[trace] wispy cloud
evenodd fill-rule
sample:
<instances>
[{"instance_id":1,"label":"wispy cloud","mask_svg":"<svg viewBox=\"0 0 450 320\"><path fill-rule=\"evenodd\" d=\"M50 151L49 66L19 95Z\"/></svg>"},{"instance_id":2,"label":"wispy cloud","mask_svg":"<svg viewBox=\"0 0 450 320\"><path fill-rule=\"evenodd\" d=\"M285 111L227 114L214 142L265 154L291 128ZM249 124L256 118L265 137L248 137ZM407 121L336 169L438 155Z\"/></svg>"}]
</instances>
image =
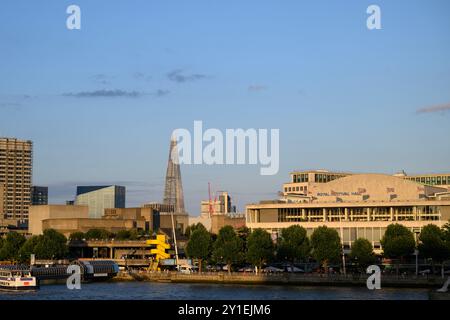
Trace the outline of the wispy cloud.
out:
<instances>
[{"instance_id":1,"label":"wispy cloud","mask_svg":"<svg viewBox=\"0 0 450 320\"><path fill-rule=\"evenodd\" d=\"M417 110L416 113L419 114L428 113L443 112L450 111L450 103L445 103L447 104L436 105L422 108Z\"/></svg>"},{"instance_id":2,"label":"wispy cloud","mask_svg":"<svg viewBox=\"0 0 450 320\"><path fill-rule=\"evenodd\" d=\"M158 97L162 97L167 95L170 94L170 91L166 90L158 89L154 94L154 96Z\"/></svg>"},{"instance_id":3,"label":"wispy cloud","mask_svg":"<svg viewBox=\"0 0 450 320\"><path fill-rule=\"evenodd\" d=\"M128 91L117 89L113 90L102 90L86 91L71 93L65 93L62 95L67 96L81 98L86 98L107 97L120 97L135 98L140 97L145 94L144 93L136 91Z\"/></svg>"},{"instance_id":4,"label":"wispy cloud","mask_svg":"<svg viewBox=\"0 0 450 320\"><path fill-rule=\"evenodd\" d=\"M136 72L133 74L133 78L136 80L141 81L149 81L153 78L151 76L146 74L142 72Z\"/></svg>"},{"instance_id":5,"label":"wispy cloud","mask_svg":"<svg viewBox=\"0 0 450 320\"><path fill-rule=\"evenodd\" d=\"M182 69L177 69L168 73L167 76L169 80L174 82L181 83L191 82L208 78L209 76L202 74L188 74L184 73Z\"/></svg>"},{"instance_id":6,"label":"wispy cloud","mask_svg":"<svg viewBox=\"0 0 450 320\"><path fill-rule=\"evenodd\" d=\"M91 80L92 79L96 82L104 85L111 84L111 80L115 77L110 75L99 73L101 74L96 74L92 76L91 75Z\"/></svg>"},{"instance_id":7,"label":"wispy cloud","mask_svg":"<svg viewBox=\"0 0 450 320\"><path fill-rule=\"evenodd\" d=\"M23 106L20 103L12 102L0 102L0 108L15 108Z\"/></svg>"},{"instance_id":8,"label":"wispy cloud","mask_svg":"<svg viewBox=\"0 0 450 320\"><path fill-rule=\"evenodd\" d=\"M264 85L260 85L256 84L255 85L251 85L248 87L248 91L253 92L255 92L264 91L268 89L268 87Z\"/></svg>"}]
</instances>

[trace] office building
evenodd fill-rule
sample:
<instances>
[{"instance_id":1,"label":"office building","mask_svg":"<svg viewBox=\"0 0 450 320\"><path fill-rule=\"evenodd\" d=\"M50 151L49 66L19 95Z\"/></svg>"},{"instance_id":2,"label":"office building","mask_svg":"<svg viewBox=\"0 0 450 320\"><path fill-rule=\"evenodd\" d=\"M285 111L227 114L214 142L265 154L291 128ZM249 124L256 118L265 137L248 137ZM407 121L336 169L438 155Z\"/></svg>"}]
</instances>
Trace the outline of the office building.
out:
<instances>
[{"instance_id":1,"label":"office building","mask_svg":"<svg viewBox=\"0 0 450 320\"><path fill-rule=\"evenodd\" d=\"M125 187L121 186L77 186L77 192L75 201L74 205L87 205L89 208L89 218L100 218L104 215L104 210L108 208L125 208Z\"/></svg>"},{"instance_id":2,"label":"office building","mask_svg":"<svg viewBox=\"0 0 450 320\"><path fill-rule=\"evenodd\" d=\"M47 205L48 203L48 187L38 186L33 186L31 189L31 204L34 205Z\"/></svg>"}]
</instances>

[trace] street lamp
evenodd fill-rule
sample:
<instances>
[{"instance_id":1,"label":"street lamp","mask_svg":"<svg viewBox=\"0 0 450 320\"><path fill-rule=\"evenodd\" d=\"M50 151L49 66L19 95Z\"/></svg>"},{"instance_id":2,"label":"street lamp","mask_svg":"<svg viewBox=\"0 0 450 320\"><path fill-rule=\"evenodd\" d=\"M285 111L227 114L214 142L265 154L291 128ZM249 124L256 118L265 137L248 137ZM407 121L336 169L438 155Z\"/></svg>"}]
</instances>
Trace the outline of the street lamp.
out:
<instances>
[{"instance_id":1,"label":"street lamp","mask_svg":"<svg viewBox=\"0 0 450 320\"><path fill-rule=\"evenodd\" d=\"M416 278L418 275L418 259L419 251L420 250L416 249L414 251L415 258L416 270Z\"/></svg>"}]
</instances>

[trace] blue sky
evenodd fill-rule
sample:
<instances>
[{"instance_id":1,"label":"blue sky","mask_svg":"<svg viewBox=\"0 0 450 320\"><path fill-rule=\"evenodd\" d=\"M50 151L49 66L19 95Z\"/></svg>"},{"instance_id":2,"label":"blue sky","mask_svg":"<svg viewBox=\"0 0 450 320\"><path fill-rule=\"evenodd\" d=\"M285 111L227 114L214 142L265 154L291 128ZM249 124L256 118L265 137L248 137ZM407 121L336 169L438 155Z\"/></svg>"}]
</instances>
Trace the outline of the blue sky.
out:
<instances>
[{"instance_id":1,"label":"blue sky","mask_svg":"<svg viewBox=\"0 0 450 320\"><path fill-rule=\"evenodd\" d=\"M162 1L2 1L0 16L0 135L34 140L34 184L50 185L50 202L60 203L73 198L77 184L113 183L127 186L128 206L161 200L171 131L177 128L192 129L194 120L202 120L205 128L280 128L280 170L276 176L259 176L259 166L182 166L182 172L187 207L192 215L198 214L200 200L208 198L207 183L211 182L214 190L229 190L241 210L246 203L274 197L291 170L314 168L348 171L393 173L402 169L409 173L450 172L449 124L450 94L450 2L444 0L418 1ZM74 3L81 7L81 30L67 30L66 25L66 7ZM381 7L382 30L368 30L366 9L372 3ZM103 96L112 90L117 96ZM425 108L428 112L416 113Z\"/></svg>"}]
</instances>

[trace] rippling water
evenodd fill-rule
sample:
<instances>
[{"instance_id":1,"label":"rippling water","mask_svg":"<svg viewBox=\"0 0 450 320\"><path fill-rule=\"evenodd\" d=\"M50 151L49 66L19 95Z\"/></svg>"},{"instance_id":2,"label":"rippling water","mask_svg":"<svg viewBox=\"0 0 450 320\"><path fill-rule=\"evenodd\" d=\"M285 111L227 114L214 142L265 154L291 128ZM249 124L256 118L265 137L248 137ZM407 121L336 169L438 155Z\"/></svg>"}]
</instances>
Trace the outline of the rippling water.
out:
<instances>
[{"instance_id":1,"label":"rippling water","mask_svg":"<svg viewBox=\"0 0 450 320\"><path fill-rule=\"evenodd\" d=\"M414 299L419 300L428 299L428 289L384 289L372 291L365 288L323 287L295 286L235 285L207 284L185 284L142 282L104 282L98 283L82 284L81 290L68 290L65 285L43 285L37 292L8 292L0 291L0 300L84 300L105 299L120 300L124 299L139 300L157 300L168 299L181 300L185 299L228 300L236 300L253 299L257 300L272 299L326 300L369 300L373 299L400 300Z\"/></svg>"}]
</instances>

